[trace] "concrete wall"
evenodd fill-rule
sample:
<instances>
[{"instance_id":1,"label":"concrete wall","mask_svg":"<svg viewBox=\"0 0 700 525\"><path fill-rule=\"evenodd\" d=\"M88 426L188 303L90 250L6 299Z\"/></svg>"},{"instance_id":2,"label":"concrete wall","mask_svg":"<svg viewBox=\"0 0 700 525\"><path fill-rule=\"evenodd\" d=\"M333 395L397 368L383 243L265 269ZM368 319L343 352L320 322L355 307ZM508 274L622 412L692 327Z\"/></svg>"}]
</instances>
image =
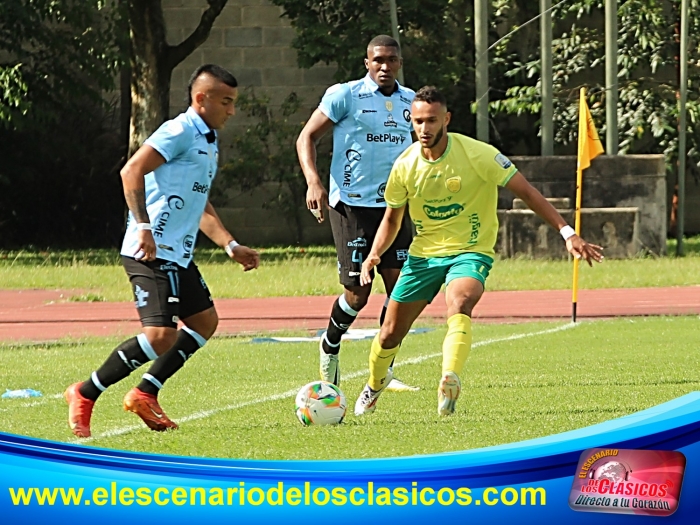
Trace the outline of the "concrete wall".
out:
<instances>
[{"instance_id":1,"label":"concrete wall","mask_svg":"<svg viewBox=\"0 0 700 525\"><path fill-rule=\"evenodd\" d=\"M638 238L641 249L658 254L664 254L666 250L667 222L668 218L666 174L663 155L630 155L628 156L600 156L593 160L591 167L584 171L582 202L582 208L600 208L633 207L639 208L639 227ZM532 184L546 197L568 197L575 204L576 186L576 156L554 156L552 157L511 157L512 161ZM513 194L503 188L499 194L499 209L508 209L512 207Z\"/></svg>"}]
</instances>

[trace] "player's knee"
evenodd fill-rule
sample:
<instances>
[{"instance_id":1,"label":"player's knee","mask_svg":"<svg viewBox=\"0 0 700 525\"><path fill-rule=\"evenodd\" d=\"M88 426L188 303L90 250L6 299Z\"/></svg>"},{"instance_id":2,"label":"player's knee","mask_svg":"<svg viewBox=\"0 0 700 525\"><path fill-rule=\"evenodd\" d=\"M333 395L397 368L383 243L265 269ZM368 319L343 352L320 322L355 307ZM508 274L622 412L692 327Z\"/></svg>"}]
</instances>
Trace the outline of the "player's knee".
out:
<instances>
[{"instance_id":1,"label":"player's knee","mask_svg":"<svg viewBox=\"0 0 700 525\"><path fill-rule=\"evenodd\" d=\"M212 309L203 328L203 332L201 335L207 340L211 338L215 332L218 326L219 320L216 310Z\"/></svg>"},{"instance_id":2,"label":"player's knee","mask_svg":"<svg viewBox=\"0 0 700 525\"><path fill-rule=\"evenodd\" d=\"M369 293L365 295L363 294L346 294L346 300L349 306L354 310L358 312L363 309L366 305L369 297Z\"/></svg>"},{"instance_id":3,"label":"player's knee","mask_svg":"<svg viewBox=\"0 0 700 525\"><path fill-rule=\"evenodd\" d=\"M448 316L460 313L468 316L472 316L472 311L475 305L476 301L471 296L467 295L463 295L453 298L448 308Z\"/></svg>"},{"instance_id":4,"label":"player's knee","mask_svg":"<svg viewBox=\"0 0 700 525\"><path fill-rule=\"evenodd\" d=\"M157 327L146 327L144 331L149 343L157 355L161 355L170 349L174 345L177 338L177 332L175 328Z\"/></svg>"}]
</instances>

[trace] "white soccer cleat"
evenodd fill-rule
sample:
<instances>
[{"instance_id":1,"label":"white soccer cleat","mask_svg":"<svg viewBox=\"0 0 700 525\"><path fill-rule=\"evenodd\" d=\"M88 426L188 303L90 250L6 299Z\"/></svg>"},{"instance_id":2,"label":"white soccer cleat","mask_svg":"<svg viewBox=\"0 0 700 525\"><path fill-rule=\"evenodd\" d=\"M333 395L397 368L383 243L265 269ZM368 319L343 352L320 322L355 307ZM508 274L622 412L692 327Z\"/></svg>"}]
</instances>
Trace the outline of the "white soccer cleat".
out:
<instances>
[{"instance_id":1,"label":"white soccer cleat","mask_svg":"<svg viewBox=\"0 0 700 525\"><path fill-rule=\"evenodd\" d=\"M368 385L366 385L357 400L355 406L354 412L356 416L360 416L370 414L375 410L377 401L382 392L386 389L389 383L391 383L393 374L390 368L389 370L383 384L384 386L377 391L372 390Z\"/></svg>"},{"instance_id":2,"label":"white soccer cleat","mask_svg":"<svg viewBox=\"0 0 700 525\"><path fill-rule=\"evenodd\" d=\"M393 377L386 389L388 391L399 392L418 391L421 389L418 387L409 385L405 383L399 379L395 377ZM390 370L393 376L393 368L390 368Z\"/></svg>"},{"instance_id":3,"label":"white soccer cleat","mask_svg":"<svg viewBox=\"0 0 700 525\"><path fill-rule=\"evenodd\" d=\"M339 386L340 380L339 357L337 354L326 354L323 349L323 340L325 336L325 331L321 337L319 345L319 353L320 357L319 362L319 371L321 380L329 382Z\"/></svg>"},{"instance_id":4,"label":"white soccer cleat","mask_svg":"<svg viewBox=\"0 0 700 525\"><path fill-rule=\"evenodd\" d=\"M450 371L443 375L438 388L438 414L442 416L448 416L454 414L456 402L461 392L461 384L459 378L455 373Z\"/></svg>"}]
</instances>

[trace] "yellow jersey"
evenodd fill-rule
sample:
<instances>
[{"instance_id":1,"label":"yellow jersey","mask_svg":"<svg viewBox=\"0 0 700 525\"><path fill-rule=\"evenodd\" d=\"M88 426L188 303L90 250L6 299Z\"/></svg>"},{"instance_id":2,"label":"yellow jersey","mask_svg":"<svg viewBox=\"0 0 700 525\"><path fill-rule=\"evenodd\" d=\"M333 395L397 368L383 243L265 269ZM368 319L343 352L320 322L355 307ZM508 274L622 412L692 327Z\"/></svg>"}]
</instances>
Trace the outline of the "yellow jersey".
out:
<instances>
[{"instance_id":1,"label":"yellow jersey","mask_svg":"<svg viewBox=\"0 0 700 525\"><path fill-rule=\"evenodd\" d=\"M418 232L409 249L411 255L425 258L450 256L468 252L476 252L493 257L498 228L497 208L498 186L505 186L518 170L509 159L492 146L460 134L448 133L448 145L443 155L435 161L429 161L422 155L422 148L419 142L414 143L399 156L394 164L388 180L384 195L387 205L397 209L408 203L409 214Z\"/></svg>"}]
</instances>

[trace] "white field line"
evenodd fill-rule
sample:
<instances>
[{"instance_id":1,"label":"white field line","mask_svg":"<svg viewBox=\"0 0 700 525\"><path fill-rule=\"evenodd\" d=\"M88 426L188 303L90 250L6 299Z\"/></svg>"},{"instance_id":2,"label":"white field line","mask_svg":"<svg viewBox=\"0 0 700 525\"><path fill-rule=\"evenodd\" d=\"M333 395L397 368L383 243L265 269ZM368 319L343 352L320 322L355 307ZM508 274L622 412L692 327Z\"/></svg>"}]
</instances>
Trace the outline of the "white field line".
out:
<instances>
[{"instance_id":1,"label":"white field line","mask_svg":"<svg viewBox=\"0 0 700 525\"><path fill-rule=\"evenodd\" d=\"M296 395L299 387L292 390L244 402L236 403L213 409L197 412L177 419L178 423L205 419L222 412L240 409L250 406L292 397ZM569 323L558 327L534 332L519 334L498 338L488 339L473 343L472 348L483 346L490 344L555 333L573 328L582 323ZM73 439L71 443L84 443L121 435L137 430L146 430L143 425L132 425L111 430L95 435L90 438ZM442 352L438 352L402 360L394 367L418 364L427 360L442 356ZM369 374L366 369L343 375L343 379L352 379Z\"/></svg>"},{"instance_id":2,"label":"white field line","mask_svg":"<svg viewBox=\"0 0 700 525\"><path fill-rule=\"evenodd\" d=\"M18 408L24 408L42 405L56 399L61 399L64 397L63 394L52 394L41 398L30 401L22 402L18 404L13 403L11 407L5 408L0 408L0 412L7 412L12 411Z\"/></svg>"}]
</instances>

